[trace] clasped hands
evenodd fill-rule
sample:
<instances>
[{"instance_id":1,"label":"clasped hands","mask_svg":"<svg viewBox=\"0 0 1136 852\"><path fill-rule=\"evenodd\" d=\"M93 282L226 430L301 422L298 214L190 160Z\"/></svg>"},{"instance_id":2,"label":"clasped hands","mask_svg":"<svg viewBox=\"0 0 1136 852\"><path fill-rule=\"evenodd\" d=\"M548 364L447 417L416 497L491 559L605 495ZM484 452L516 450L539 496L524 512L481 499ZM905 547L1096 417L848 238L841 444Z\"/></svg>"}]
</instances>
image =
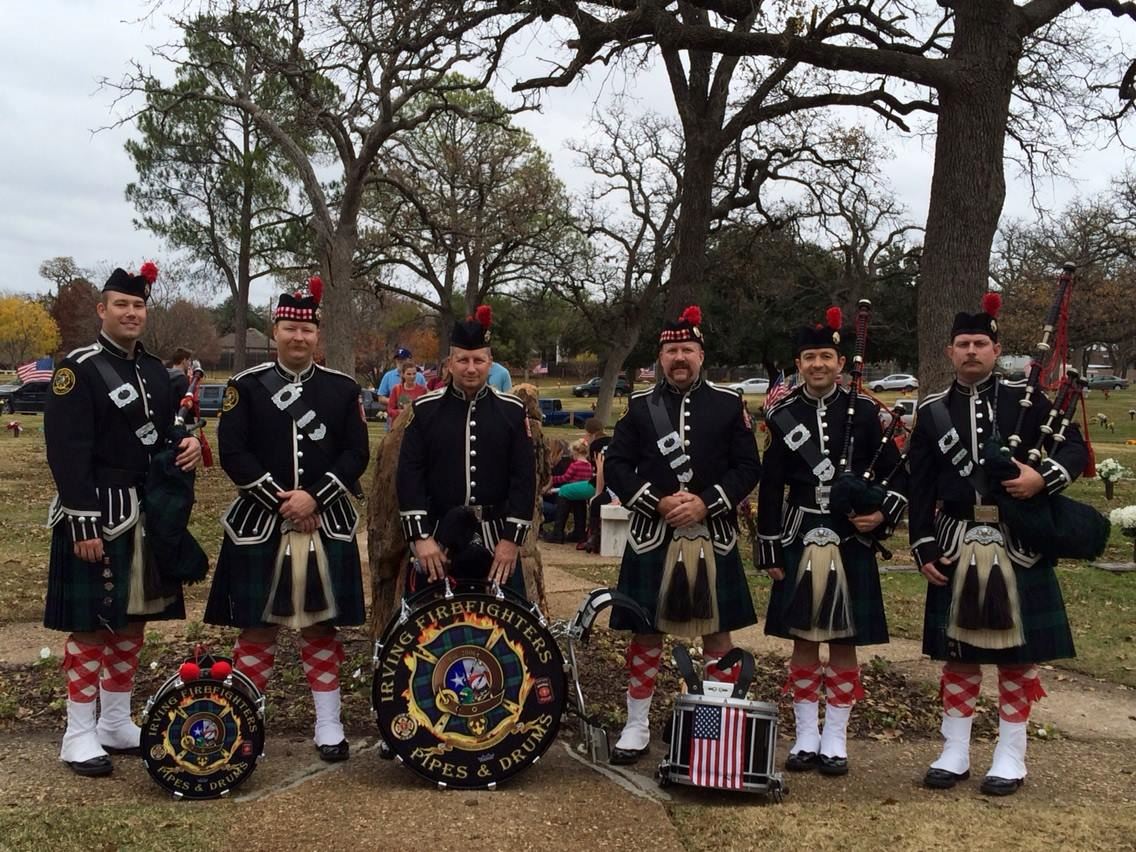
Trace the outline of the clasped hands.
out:
<instances>
[{"instance_id":1,"label":"clasped hands","mask_svg":"<svg viewBox=\"0 0 1136 852\"><path fill-rule=\"evenodd\" d=\"M446 566L449 562L448 554L432 536L413 542L412 549L418 562L426 570L428 581L433 582L441 580L446 576ZM501 585L505 584L514 572L519 548L517 544L507 539L500 539L494 548L493 561L488 574L488 579Z\"/></svg>"}]
</instances>

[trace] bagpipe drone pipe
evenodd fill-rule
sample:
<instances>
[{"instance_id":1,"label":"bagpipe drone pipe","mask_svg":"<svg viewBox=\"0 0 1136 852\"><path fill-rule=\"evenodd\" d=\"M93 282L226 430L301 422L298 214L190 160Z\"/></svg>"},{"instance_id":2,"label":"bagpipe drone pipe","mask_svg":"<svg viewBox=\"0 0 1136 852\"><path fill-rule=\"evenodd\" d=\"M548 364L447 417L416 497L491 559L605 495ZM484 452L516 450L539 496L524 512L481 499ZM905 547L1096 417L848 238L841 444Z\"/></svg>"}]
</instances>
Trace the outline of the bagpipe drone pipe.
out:
<instances>
[{"instance_id":1,"label":"bagpipe drone pipe","mask_svg":"<svg viewBox=\"0 0 1136 852\"><path fill-rule=\"evenodd\" d=\"M1042 338L1037 345L1037 356L1032 360L1014 431L1003 445L998 436L993 436L982 447L983 466L992 484L992 496L998 505L1000 517L1024 547L1047 558L1095 559L1102 554L1109 538L1110 522L1096 508L1061 494L1040 493L1024 500L1014 498L1006 492L1002 484L1021 475L1015 459L1035 469L1039 468L1045 451L1052 453L1068 439L1086 383L1075 369L1067 369L1057 388L1053 404L1032 446L1024 447L1023 436L1027 415L1041 392L1042 378L1052 367L1057 358L1064 360L1065 327L1076 267L1067 263L1058 277L1053 298L1043 327ZM1087 469L1092 466L1090 445Z\"/></svg>"}]
</instances>

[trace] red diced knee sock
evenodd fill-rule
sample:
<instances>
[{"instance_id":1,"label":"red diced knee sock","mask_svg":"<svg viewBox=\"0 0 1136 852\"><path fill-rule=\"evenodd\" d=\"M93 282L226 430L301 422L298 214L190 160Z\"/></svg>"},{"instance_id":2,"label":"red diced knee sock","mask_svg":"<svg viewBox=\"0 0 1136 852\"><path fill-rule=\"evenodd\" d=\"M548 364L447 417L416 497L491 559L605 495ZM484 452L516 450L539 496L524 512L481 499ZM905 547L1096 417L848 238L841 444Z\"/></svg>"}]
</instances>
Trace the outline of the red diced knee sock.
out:
<instances>
[{"instance_id":1,"label":"red diced knee sock","mask_svg":"<svg viewBox=\"0 0 1136 852\"><path fill-rule=\"evenodd\" d=\"M233 650L234 666L243 674L263 693L266 688L267 684L273 672L277 645L273 643L258 643L238 638Z\"/></svg>"},{"instance_id":2,"label":"red diced knee sock","mask_svg":"<svg viewBox=\"0 0 1136 852\"><path fill-rule=\"evenodd\" d=\"M820 691L823 679L823 669L819 662L812 666L800 666L789 663L787 678L782 689L782 694L791 692L793 702L819 702Z\"/></svg>"},{"instance_id":3,"label":"red diced knee sock","mask_svg":"<svg viewBox=\"0 0 1136 852\"><path fill-rule=\"evenodd\" d=\"M135 674L139 664L139 657L144 641L142 636L116 634L103 646L102 661L102 669L100 685L106 692L129 692L133 690Z\"/></svg>"},{"instance_id":4,"label":"red diced knee sock","mask_svg":"<svg viewBox=\"0 0 1136 852\"><path fill-rule=\"evenodd\" d=\"M1040 680L1038 667L1034 665L1015 667L998 667L999 684L999 715L1003 721L1021 723L1029 720L1031 704L1046 696Z\"/></svg>"},{"instance_id":5,"label":"red diced knee sock","mask_svg":"<svg viewBox=\"0 0 1136 852\"><path fill-rule=\"evenodd\" d=\"M62 667L67 676L69 700L79 703L89 703L95 701L98 695L99 677L102 662L103 648L102 644L88 644L77 641L73 636L69 636L65 644L65 650Z\"/></svg>"},{"instance_id":6,"label":"red diced knee sock","mask_svg":"<svg viewBox=\"0 0 1136 852\"><path fill-rule=\"evenodd\" d=\"M332 691L339 688L339 667L344 658L344 651L341 643L336 636L310 638L301 636L300 641L300 651L304 672L312 692Z\"/></svg>"},{"instance_id":7,"label":"red diced knee sock","mask_svg":"<svg viewBox=\"0 0 1136 852\"><path fill-rule=\"evenodd\" d=\"M861 683L859 667L838 672L830 667L826 667L824 672L825 678L826 704L834 706L851 706L858 700L864 698L864 691Z\"/></svg>"},{"instance_id":8,"label":"red diced knee sock","mask_svg":"<svg viewBox=\"0 0 1136 852\"><path fill-rule=\"evenodd\" d=\"M647 646L633 640L629 643L626 656L627 667L629 675L629 684L628 693L633 698L640 699L650 697L653 693L662 653L662 645Z\"/></svg>"},{"instance_id":9,"label":"red diced knee sock","mask_svg":"<svg viewBox=\"0 0 1136 852\"><path fill-rule=\"evenodd\" d=\"M982 676L981 671L970 673L959 672L944 666L940 682L940 696L942 701L944 715L963 718L973 716L980 691Z\"/></svg>"}]
</instances>

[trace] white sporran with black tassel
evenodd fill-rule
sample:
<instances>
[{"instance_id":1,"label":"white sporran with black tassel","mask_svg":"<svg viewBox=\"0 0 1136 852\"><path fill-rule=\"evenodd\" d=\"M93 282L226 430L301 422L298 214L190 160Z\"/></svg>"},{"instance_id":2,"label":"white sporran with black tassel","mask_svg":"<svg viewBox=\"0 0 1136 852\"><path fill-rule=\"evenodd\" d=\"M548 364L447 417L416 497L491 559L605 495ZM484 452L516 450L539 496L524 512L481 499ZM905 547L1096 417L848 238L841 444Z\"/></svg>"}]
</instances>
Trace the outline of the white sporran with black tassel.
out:
<instances>
[{"instance_id":1,"label":"white sporran with black tassel","mask_svg":"<svg viewBox=\"0 0 1136 852\"><path fill-rule=\"evenodd\" d=\"M682 636L694 637L719 632L719 610L716 592L716 564L712 541L707 527L700 523L676 529L666 553L656 612L656 626L660 631Z\"/></svg>"},{"instance_id":2,"label":"white sporran with black tassel","mask_svg":"<svg viewBox=\"0 0 1136 852\"><path fill-rule=\"evenodd\" d=\"M274 574L262 619L266 622L299 629L334 618L338 613L329 573L326 553L319 532L308 534L285 527L276 556Z\"/></svg>"},{"instance_id":3,"label":"white sporran with black tassel","mask_svg":"<svg viewBox=\"0 0 1136 852\"><path fill-rule=\"evenodd\" d=\"M806 533L803 539L805 545L794 580L795 584L786 614L786 622L791 634L807 641L824 642L854 635L856 631L845 569L840 550L840 536L829 528L817 527Z\"/></svg>"},{"instance_id":4,"label":"white sporran with black tassel","mask_svg":"<svg viewBox=\"0 0 1136 852\"><path fill-rule=\"evenodd\" d=\"M1006 549L1002 533L992 526L980 525L970 528L964 535L959 550L958 565L951 584L951 602L947 630L948 637L980 648L993 650L1013 648L1024 644L1020 603L1014 567Z\"/></svg>"}]
</instances>

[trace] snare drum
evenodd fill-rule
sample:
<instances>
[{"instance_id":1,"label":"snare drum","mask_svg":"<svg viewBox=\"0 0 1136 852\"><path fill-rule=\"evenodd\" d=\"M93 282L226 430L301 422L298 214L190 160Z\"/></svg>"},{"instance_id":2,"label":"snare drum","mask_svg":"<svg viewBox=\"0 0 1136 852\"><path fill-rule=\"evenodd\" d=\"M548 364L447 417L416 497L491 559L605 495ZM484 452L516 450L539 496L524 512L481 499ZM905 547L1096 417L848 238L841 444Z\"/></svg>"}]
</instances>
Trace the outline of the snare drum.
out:
<instances>
[{"instance_id":1,"label":"snare drum","mask_svg":"<svg viewBox=\"0 0 1136 852\"><path fill-rule=\"evenodd\" d=\"M693 694L685 693L675 697L668 757L659 765L658 776L660 784L676 783L694 786L768 793L779 799L785 791L781 774L774 770L778 720L777 706L770 703L726 696Z\"/></svg>"},{"instance_id":2,"label":"snare drum","mask_svg":"<svg viewBox=\"0 0 1136 852\"><path fill-rule=\"evenodd\" d=\"M146 704L142 717L140 749L147 771L157 783L178 798L209 799L228 795L252 774L263 751L265 699L253 683L226 658L208 656L187 659L177 674L169 678ZM212 677L213 667L219 662L225 670L221 676ZM199 671L200 675L193 678L190 669Z\"/></svg>"},{"instance_id":3,"label":"snare drum","mask_svg":"<svg viewBox=\"0 0 1136 852\"><path fill-rule=\"evenodd\" d=\"M538 608L509 591L475 579L432 584L406 599L375 647L372 698L380 733L397 759L441 788L490 788L538 761L557 735L567 692L566 667L558 646Z\"/></svg>"}]
</instances>

